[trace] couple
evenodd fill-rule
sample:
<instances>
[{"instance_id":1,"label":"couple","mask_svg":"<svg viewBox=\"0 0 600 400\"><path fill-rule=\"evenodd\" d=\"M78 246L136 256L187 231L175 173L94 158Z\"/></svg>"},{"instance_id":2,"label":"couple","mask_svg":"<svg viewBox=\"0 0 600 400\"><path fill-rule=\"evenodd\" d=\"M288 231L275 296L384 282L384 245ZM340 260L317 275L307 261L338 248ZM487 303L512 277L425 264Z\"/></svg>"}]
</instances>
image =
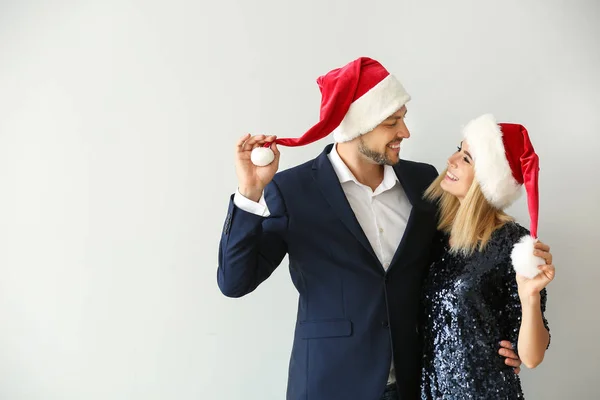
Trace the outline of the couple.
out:
<instances>
[{"instance_id":1,"label":"couple","mask_svg":"<svg viewBox=\"0 0 600 400\"><path fill-rule=\"evenodd\" d=\"M537 241L537 158L523 125L497 124L491 115L480 116L465 126L458 150L448 160L447 169L440 175L432 165L402 160L399 156L401 142L411 136L404 122L410 97L400 82L377 61L362 57L317 79L322 96L319 122L298 139L245 135L236 146L237 193L232 194L220 242L217 278L220 290L228 297L241 297L255 290L288 255L290 275L300 295L288 379L287 400L467 399L522 399L518 370L522 361L530 368L540 363L549 344L549 333L544 315L547 284L555 277L548 246ZM280 155L276 145L299 146L314 142L332 133L334 140L316 159L276 174ZM527 189L531 220L530 233L501 211L517 198L524 185Z\"/></svg>"}]
</instances>

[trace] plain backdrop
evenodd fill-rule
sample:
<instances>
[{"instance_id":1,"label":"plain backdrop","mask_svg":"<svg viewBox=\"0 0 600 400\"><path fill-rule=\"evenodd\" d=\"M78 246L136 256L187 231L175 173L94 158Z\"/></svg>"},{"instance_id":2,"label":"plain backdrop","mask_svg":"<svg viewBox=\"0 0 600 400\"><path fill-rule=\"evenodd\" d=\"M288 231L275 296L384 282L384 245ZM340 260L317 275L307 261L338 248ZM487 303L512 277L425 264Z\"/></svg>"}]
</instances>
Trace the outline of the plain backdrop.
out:
<instances>
[{"instance_id":1,"label":"plain backdrop","mask_svg":"<svg viewBox=\"0 0 600 400\"><path fill-rule=\"evenodd\" d=\"M413 135L403 146L401 157L428 162L441 169L460 139L460 126L482 113L493 112L499 120L524 123L541 158L540 199L540 238L552 246L558 276L548 289L548 314L553 342L541 367L521 373L527 399L600 399L600 324L598 316L599 247L600 55L600 3L594 0L412 1L305 0L296 2L271 0L171 1L115 0L52 1L0 0L0 400L93 400L218 399L279 400L284 399L297 298L285 261L269 280L244 299L229 299L220 294L216 283L217 249L230 195L237 189L232 150L237 139L247 132L297 137L318 121L320 96L315 80L319 76L362 55L376 58L401 80L412 96L407 121ZM282 148L281 170L316 157L331 138L300 148ZM528 227L524 197L508 210Z\"/></svg>"}]
</instances>

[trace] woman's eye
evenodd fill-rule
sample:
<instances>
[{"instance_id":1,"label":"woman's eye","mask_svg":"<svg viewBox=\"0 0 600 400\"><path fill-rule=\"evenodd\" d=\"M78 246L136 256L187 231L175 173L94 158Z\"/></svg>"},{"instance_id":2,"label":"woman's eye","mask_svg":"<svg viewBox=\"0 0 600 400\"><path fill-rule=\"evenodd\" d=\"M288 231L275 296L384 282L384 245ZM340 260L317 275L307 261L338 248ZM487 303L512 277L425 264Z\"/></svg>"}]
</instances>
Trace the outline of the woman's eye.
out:
<instances>
[{"instance_id":1,"label":"woman's eye","mask_svg":"<svg viewBox=\"0 0 600 400\"><path fill-rule=\"evenodd\" d=\"M464 161L470 164L470 162L467 157L462 158L464 159Z\"/></svg>"}]
</instances>

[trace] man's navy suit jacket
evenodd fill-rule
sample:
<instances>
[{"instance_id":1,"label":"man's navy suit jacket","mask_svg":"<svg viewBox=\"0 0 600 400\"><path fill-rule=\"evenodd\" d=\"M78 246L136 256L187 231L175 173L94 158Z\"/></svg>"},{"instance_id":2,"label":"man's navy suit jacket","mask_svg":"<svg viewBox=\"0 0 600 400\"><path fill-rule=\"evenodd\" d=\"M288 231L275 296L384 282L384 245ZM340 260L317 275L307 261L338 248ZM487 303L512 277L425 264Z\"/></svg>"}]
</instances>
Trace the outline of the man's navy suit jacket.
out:
<instances>
[{"instance_id":1,"label":"man's navy suit jacket","mask_svg":"<svg viewBox=\"0 0 600 400\"><path fill-rule=\"evenodd\" d=\"M277 173L265 190L265 199L270 212L270 217L260 217L237 208L231 199L219 246L218 285L223 294L230 297L241 297L253 291L272 274L287 253L292 280L299 293L297 319L289 367L287 400L380 400L386 385L393 356L400 399L419 399L419 384L421 349L418 321L422 277L431 260L436 229L436 206L422 199L424 191L438 175L436 169L431 165L403 160L393 167L412 206L406 230L387 272L380 263L352 210L327 155L333 146L329 144L319 157L302 165Z\"/></svg>"}]
</instances>

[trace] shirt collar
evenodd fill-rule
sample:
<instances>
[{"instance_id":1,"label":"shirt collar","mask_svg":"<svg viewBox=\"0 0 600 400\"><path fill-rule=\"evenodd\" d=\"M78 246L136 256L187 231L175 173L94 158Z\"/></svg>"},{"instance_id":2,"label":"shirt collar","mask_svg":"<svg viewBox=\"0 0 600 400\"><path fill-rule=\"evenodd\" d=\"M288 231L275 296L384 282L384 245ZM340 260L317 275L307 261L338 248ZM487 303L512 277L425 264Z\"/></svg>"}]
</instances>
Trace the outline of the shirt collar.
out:
<instances>
[{"instance_id":1,"label":"shirt collar","mask_svg":"<svg viewBox=\"0 0 600 400\"><path fill-rule=\"evenodd\" d=\"M339 155L336 144L334 144L329 154L329 158L336 174L341 184L351 181L359 185L364 186L355 177ZM396 185L399 180L392 166L388 165L384 165L384 177L382 182L377 189L376 192L381 192L390 189Z\"/></svg>"}]
</instances>

